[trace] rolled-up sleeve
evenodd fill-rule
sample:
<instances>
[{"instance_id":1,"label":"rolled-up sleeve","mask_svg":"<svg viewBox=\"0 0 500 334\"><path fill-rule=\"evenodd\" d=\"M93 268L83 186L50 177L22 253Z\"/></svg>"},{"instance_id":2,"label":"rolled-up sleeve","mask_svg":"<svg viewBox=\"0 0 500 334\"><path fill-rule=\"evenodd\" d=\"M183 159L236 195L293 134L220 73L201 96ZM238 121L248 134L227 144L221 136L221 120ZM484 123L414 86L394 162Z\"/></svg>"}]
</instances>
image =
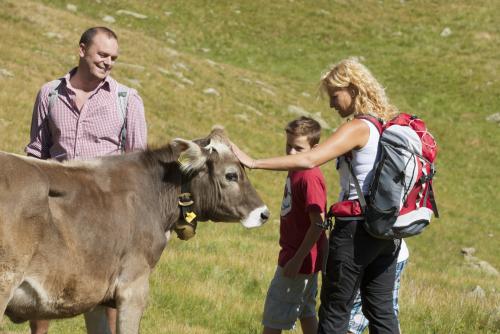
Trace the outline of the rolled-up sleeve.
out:
<instances>
[{"instance_id":1,"label":"rolled-up sleeve","mask_svg":"<svg viewBox=\"0 0 500 334\"><path fill-rule=\"evenodd\" d=\"M144 107L143 102L141 98L138 94L136 90L131 89L129 98L127 116L127 130L125 150L127 152L138 150L143 150L147 148L147 127L146 123Z\"/></svg>"},{"instance_id":2,"label":"rolled-up sleeve","mask_svg":"<svg viewBox=\"0 0 500 334\"><path fill-rule=\"evenodd\" d=\"M50 158L51 139L48 118L48 98L47 93L42 87L37 96L33 110L29 144L25 147L25 152L29 155L42 159L46 159Z\"/></svg>"}]
</instances>

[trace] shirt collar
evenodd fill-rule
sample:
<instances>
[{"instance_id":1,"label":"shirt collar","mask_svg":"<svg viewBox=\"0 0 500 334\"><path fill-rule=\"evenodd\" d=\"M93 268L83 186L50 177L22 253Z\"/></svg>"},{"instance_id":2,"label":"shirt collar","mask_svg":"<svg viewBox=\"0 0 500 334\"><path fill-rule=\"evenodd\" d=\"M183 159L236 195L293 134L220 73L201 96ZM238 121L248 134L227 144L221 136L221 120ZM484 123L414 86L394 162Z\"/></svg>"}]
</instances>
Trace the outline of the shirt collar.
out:
<instances>
[{"instance_id":1,"label":"shirt collar","mask_svg":"<svg viewBox=\"0 0 500 334\"><path fill-rule=\"evenodd\" d=\"M113 80L109 74L108 76L106 76L104 80L101 81L94 91L95 92L102 88L108 90L106 91L111 91L112 81ZM66 87L68 87L69 81L71 77L75 74L78 68L79 67L75 67L67 73L63 78L65 81Z\"/></svg>"}]
</instances>

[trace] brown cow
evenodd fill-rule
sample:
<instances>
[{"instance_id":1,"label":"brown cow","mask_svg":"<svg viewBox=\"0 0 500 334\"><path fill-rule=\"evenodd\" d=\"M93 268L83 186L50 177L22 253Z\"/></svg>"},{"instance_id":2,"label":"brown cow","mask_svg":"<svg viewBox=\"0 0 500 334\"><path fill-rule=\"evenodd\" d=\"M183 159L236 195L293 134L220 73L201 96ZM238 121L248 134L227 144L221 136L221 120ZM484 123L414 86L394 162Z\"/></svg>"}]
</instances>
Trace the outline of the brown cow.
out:
<instances>
[{"instance_id":1,"label":"brown cow","mask_svg":"<svg viewBox=\"0 0 500 334\"><path fill-rule=\"evenodd\" d=\"M182 182L189 187L194 201L193 210L200 221L239 221L247 228L261 226L268 218L269 212L250 183L242 167L230 149L228 140L221 129L216 129L206 138L194 141L177 139L163 148L86 161L57 162L41 160L0 152L0 314L6 314L14 323L32 319L47 319L71 317L103 305L116 305L118 312L118 333L138 333L140 320L147 301L149 277L167 243L165 233L172 229L181 216L178 201Z\"/></svg>"}]
</instances>

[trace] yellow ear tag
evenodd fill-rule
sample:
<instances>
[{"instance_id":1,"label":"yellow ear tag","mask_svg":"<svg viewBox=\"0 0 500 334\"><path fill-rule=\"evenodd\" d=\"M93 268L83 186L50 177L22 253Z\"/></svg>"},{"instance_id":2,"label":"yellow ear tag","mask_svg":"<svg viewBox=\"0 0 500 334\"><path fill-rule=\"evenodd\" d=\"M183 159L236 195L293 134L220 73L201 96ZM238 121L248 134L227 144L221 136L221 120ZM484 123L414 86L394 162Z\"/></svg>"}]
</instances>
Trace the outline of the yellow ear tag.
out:
<instances>
[{"instance_id":1,"label":"yellow ear tag","mask_svg":"<svg viewBox=\"0 0 500 334\"><path fill-rule=\"evenodd\" d=\"M188 156L186 154L182 153L181 153L178 159L178 162L182 165L184 165L189 164L190 161Z\"/></svg>"},{"instance_id":2,"label":"yellow ear tag","mask_svg":"<svg viewBox=\"0 0 500 334\"><path fill-rule=\"evenodd\" d=\"M193 212L188 212L187 214L186 212L185 221L188 221L186 222L191 223L191 221L192 221L196 218L196 214Z\"/></svg>"}]
</instances>

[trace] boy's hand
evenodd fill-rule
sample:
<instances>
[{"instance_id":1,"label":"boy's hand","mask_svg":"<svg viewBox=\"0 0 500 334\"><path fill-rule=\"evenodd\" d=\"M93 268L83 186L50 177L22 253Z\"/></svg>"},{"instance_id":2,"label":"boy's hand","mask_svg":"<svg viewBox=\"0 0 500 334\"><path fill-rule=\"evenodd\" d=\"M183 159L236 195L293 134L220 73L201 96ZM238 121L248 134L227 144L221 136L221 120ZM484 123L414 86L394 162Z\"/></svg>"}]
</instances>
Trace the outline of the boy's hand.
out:
<instances>
[{"instance_id":1,"label":"boy's hand","mask_svg":"<svg viewBox=\"0 0 500 334\"><path fill-rule=\"evenodd\" d=\"M301 267L303 261L294 256L287 262L283 269L283 275L286 277L292 278L296 276L298 274Z\"/></svg>"}]
</instances>

